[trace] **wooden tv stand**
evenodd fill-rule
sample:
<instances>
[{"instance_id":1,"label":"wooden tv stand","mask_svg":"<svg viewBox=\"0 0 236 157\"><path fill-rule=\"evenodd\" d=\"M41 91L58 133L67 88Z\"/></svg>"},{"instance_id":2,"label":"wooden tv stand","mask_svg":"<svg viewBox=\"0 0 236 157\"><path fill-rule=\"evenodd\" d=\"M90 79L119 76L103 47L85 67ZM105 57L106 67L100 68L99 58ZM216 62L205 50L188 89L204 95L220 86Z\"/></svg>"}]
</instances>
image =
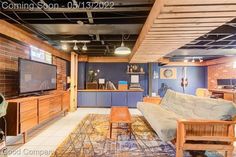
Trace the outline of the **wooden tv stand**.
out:
<instances>
[{"instance_id":1,"label":"wooden tv stand","mask_svg":"<svg viewBox=\"0 0 236 157\"><path fill-rule=\"evenodd\" d=\"M58 93L40 96L35 96L8 100L9 105L8 106L6 118L7 120L7 136L16 136L20 134L24 135L23 136L23 143L25 143L27 138L27 131L47 121L60 114L64 113L64 114L69 110L70 102L70 96L69 91L64 91L62 92L58 92Z\"/></svg>"}]
</instances>

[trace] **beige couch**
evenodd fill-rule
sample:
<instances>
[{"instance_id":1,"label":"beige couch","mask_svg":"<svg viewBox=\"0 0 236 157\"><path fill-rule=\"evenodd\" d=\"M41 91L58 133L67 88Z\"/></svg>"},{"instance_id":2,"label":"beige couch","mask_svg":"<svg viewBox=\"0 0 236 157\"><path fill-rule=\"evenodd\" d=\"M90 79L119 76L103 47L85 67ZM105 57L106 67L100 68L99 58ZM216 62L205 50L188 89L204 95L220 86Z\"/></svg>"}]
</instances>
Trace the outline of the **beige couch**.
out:
<instances>
[{"instance_id":1,"label":"beige couch","mask_svg":"<svg viewBox=\"0 0 236 157\"><path fill-rule=\"evenodd\" d=\"M230 134L227 130L229 130L235 122L228 122L224 120L231 120L236 114L236 105L232 102L220 99L215 99L204 97L198 97L190 95L180 93L170 90L168 90L164 97L159 105L146 102L138 102L137 107L138 108L154 130L163 141L171 141L177 138L178 150L183 150L184 146L184 143L188 140L185 138L189 137L189 139L196 140L203 139L209 140L209 139L213 140L218 141L218 138L222 138L222 141L227 140L233 141L234 132L231 128ZM233 149L231 142L229 151ZM217 150L219 147L213 147ZM201 145L197 147L200 149ZM178 143L179 139L180 143Z\"/></svg>"}]
</instances>

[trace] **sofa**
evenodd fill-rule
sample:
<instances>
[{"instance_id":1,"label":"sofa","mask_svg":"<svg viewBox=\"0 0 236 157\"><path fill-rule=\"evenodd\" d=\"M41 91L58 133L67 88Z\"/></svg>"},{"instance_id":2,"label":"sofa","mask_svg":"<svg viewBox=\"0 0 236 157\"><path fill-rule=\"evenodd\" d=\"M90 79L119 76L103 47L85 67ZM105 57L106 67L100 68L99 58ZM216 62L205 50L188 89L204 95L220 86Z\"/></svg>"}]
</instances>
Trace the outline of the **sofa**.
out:
<instances>
[{"instance_id":1,"label":"sofa","mask_svg":"<svg viewBox=\"0 0 236 157\"><path fill-rule=\"evenodd\" d=\"M176 143L181 145L179 149L183 149L186 138L188 133L190 134L189 139L195 140L199 139L203 139L203 137L214 140L214 135L217 135L218 139L222 134L225 138L224 130L220 130L221 127L225 128L226 126L232 128L231 124L234 125L234 120L232 123L226 121L232 120L236 113L236 107L233 102L220 99L215 99L204 97L199 97L176 92L169 89L164 96L161 101L159 105L151 103L145 102L138 102L137 107L154 130L163 141L172 141L179 137L180 143ZM229 135L227 131L227 136L234 136L233 129ZM197 138L193 138L192 134L199 135ZM214 131L221 131L220 135L214 132ZM196 130L194 130L194 126L189 125L195 125ZM229 139L233 140L233 137L229 137ZM206 135L202 134L205 130ZM223 126L218 126L218 124L221 125ZM216 127L220 128L217 130ZM229 128L226 129L228 132ZM211 128L206 128L210 126ZM212 137L209 136L212 135Z\"/></svg>"}]
</instances>

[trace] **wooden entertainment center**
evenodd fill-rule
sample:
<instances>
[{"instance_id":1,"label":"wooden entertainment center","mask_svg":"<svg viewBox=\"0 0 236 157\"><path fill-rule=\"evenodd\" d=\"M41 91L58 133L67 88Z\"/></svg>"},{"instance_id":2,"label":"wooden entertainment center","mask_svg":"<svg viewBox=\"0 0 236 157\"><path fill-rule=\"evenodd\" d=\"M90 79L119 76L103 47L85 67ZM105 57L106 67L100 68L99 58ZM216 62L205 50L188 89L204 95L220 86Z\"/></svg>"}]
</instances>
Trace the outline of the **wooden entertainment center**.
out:
<instances>
[{"instance_id":1,"label":"wooden entertainment center","mask_svg":"<svg viewBox=\"0 0 236 157\"><path fill-rule=\"evenodd\" d=\"M45 95L41 96L34 96L21 98L13 99L8 100L9 105L8 106L7 113L6 117L8 126L7 127L7 136L16 136L20 134L24 135L23 136L23 141L25 144L27 137L27 131L28 131L33 128L63 113L65 114L69 109L70 103L70 95L69 91L65 91L61 92L58 92L54 94Z\"/></svg>"}]
</instances>

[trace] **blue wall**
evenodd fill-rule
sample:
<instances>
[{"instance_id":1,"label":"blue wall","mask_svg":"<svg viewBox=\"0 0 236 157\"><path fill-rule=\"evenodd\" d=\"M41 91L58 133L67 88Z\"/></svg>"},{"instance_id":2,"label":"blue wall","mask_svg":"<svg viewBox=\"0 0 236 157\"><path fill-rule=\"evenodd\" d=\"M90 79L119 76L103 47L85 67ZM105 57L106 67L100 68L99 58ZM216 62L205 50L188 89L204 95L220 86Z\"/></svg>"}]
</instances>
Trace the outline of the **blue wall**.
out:
<instances>
[{"instance_id":1,"label":"blue wall","mask_svg":"<svg viewBox=\"0 0 236 157\"><path fill-rule=\"evenodd\" d=\"M130 64L126 63L86 63L86 76L88 76L88 72L90 69L95 70L99 69L100 71L98 74L97 78L105 78L106 81L112 81L115 85L117 88L118 82L119 81L126 81L130 82L130 75L126 74L127 66ZM148 87L148 64L137 64L142 67L143 67L145 72L146 72L145 75L140 75L140 83L142 87L144 90L144 95L147 95ZM87 82L88 81L88 77L86 77Z\"/></svg>"},{"instance_id":2,"label":"blue wall","mask_svg":"<svg viewBox=\"0 0 236 157\"><path fill-rule=\"evenodd\" d=\"M207 86L207 68L205 67L187 67L187 71L188 85L185 89L185 91L188 95L189 94L195 95L195 92L197 88L206 88ZM175 67L173 68L177 68L177 79L160 79L160 69L169 67L171 66L158 66L157 64L153 64L153 71L156 71L158 74L159 78L157 79L153 79L152 89L153 92L158 93L158 89L160 88L162 83L164 83L169 87L176 91L181 92L183 91L182 86L181 88L182 70L183 67Z\"/></svg>"},{"instance_id":3,"label":"blue wall","mask_svg":"<svg viewBox=\"0 0 236 157\"><path fill-rule=\"evenodd\" d=\"M87 63L83 62L85 63L79 63L79 77L78 75L79 81L79 89L84 89L86 80L88 80L88 73L89 69L95 70L99 69L100 73L98 74L97 78L105 78L107 82L109 80L113 82L116 86L117 88L118 81L122 81L121 80L130 82L130 75L127 75L126 72L128 63ZM188 85L186 89L186 93L194 95L197 88L202 88L200 87L206 88L207 86L207 68L205 67L187 67L187 76L189 84ZM151 79L153 80L152 87L152 92L159 94L157 89L160 89L162 83L164 83L175 91L182 92L181 82L182 74L182 68L184 67L174 67L177 68L177 79L160 79L160 68L165 68L171 66L159 66L158 64L154 63L152 65L152 69L158 73L158 78L156 79ZM140 75L140 83L142 87L144 90L144 95L148 95L148 64L138 64L143 67L145 72L146 72L145 75Z\"/></svg>"}]
</instances>

